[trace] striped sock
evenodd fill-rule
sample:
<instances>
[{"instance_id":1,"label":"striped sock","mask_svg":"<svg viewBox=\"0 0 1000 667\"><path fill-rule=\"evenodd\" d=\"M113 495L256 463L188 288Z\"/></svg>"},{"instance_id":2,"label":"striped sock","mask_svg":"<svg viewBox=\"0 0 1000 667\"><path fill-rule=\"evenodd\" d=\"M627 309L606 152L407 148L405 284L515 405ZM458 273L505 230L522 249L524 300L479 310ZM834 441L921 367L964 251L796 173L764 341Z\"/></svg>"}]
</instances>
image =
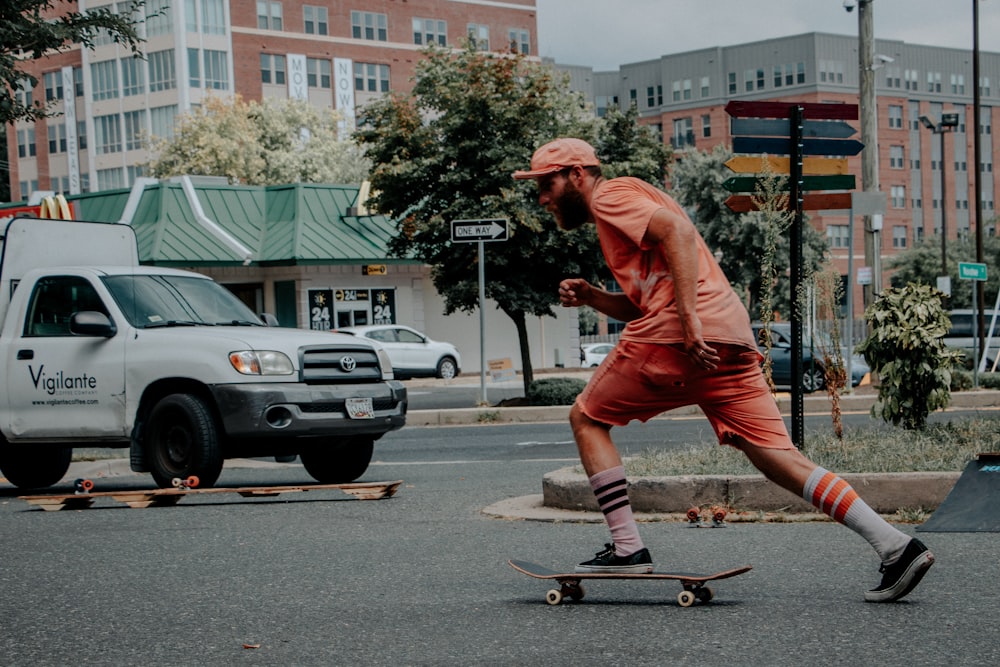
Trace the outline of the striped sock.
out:
<instances>
[{"instance_id":1,"label":"striped sock","mask_svg":"<svg viewBox=\"0 0 1000 667\"><path fill-rule=\"evenodd\" d=\"M889 524L865 503L844 479L818 466L806 481L803 492L803 498L838 522L843 524L866 539L876 551L883 562L888 561L902 553L909 541L909 537Z\"/></svg>"},{"instance_id":2,"label":"striped sock","mask_svg":"<svg viewBox=\"0 0 1000 667\"><path fill-rule=\"evenodd\" d=\"M644 545L639 535L637 526L635 522L627 493L627 484L623 466L618 466L598 473L588 478L600 508L605 516L615 548L616 556L628 556L642 549Z\"/></svg>"}]
</instances>

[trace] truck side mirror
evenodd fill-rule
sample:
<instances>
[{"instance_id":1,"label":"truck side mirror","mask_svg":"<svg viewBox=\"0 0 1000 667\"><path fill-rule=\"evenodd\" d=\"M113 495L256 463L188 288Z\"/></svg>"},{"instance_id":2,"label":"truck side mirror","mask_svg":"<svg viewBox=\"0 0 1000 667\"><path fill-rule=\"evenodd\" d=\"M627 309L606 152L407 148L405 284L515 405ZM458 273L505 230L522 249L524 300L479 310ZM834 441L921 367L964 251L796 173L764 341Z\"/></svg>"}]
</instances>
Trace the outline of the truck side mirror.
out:
<instances>
[{"instance_id":1,"label":"truck side mirror","mask_svg":"<svg viewBox=\"0 0 1000 667\"><path fill-rule=\"evenodd\" d=\"M101 337L110 338L117 334L117 329L106 314L96 311L78 311L71 316L70 323L70 330L72 334L76 335Z\"/></svg>"},{"instance_id":2,"label":"truck side mirror","mask_svg":"<svg viewBox=\"0 0 1000 667\"><path fill-rule=\"evenodd\" d=\"M280 325L279 321L273 314L269 313L261 313L259 316L266 326L271 327L279 327Z\"/></svg>"}]
</instances>

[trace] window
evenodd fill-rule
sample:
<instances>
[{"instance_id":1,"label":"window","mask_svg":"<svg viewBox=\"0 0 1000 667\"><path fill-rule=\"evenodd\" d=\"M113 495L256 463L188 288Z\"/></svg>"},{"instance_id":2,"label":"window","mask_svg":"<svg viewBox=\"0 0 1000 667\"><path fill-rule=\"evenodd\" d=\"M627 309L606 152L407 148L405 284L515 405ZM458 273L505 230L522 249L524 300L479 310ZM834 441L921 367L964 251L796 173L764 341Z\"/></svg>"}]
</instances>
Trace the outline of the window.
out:
<instances>
[{"instance_id":1,"label":"window","mask_svg":"<svg viewBox=\"0 0 1000 667\"><path fill-rule=\"evenodd\" d=\"M66 153L67 149L66 128L65 123L62 123L48 126L49 150L50 154Z\"/></svg>"},{"instance_id":2,"label":"window","mask_svg":"<svg viewBox=\"0 0 1000 667\"><path fill-rule=\"evenodd\" d=\"M285 57L280 55L261 54L260 58L261 66L261 79L262 83L267 84L284 85L286 81Z\"/></svg>"},{"instance_id":3,"label":"window","mask_svg":"<svg viewBox=\"0 0 1000 667\"><path fill-rule=\"evenodd\" d=\"M202 4L202 29L207 34L225 35L227 31L225 13L225 0L201 0Z\"/></svg>"},{"instance_id":4,"label":"window","mask_svg":"<svg viewBox=\"0 0 1000 667\"><path fill-rule=\"evenodd\" d=\"M84 93L83 76L81 67L74 67L73 70L74 92L75 97L83 97Z\"/></svg>"},{"instance_id":5,"label":"window","mask_svg":"<svg viewBox=\"0 0 1000 667\"><path fill-rule=\"evenodd\" d=\"M898 89L902 87L901 76L901 69L898 67L885 67L885 81L886 87Z\"/></svg>"},{"instance_id":6,"label":"window","mask_svg":"<svg viewBox=\"0 0 1000 667\"><path fill-rule=\"evenodd\" d=\"M108 60L91 64L91 69L93 100L98 101L116 98L119 98L119 92L117 72L117 64L115 60Z\"/></svg>"},{"instance_id":7,"label":"window","mask_svg":"<svg viewBox=\"0 0 1000 667\"><path fill-rule=\"evenodd\" d=\"M314 88L331 89L331 61L322 59L307 58L307 86Z\"/></svg>"},{"instance_id":8,"label":"window","mask_svg":"<svg viewBox=\"0 0 1000 667\"><path fill-rule=\"evenodd\" d=\"M227 51L209 50L203 50L204 79L205 89L228 90L228 64Z\"/></svg>"},{"instance_id":9,"label":"window","mask_svg":"<svg viewBox=\"0 0 1000 667\"><path fill-rule=\"evenodd\" d=\"M189 86L193 88L201 88L201 69L198 49L194 48L188 48L188 66Z\"/></svg>"},{"instance_id":10,"label":"window","mask_svg":"<svg viewBox=\"0 0 1000 667\"><path fill-rule=\"evenodd\" d=\"M412 23L414 44L421 45L425 45L436 44L440 46L447 46L447 22L442 20L418 18L413 18Z\"/></svg>"},{"instance_id":11,"label":"window","mask_svg":"<svg viewBox=\"0 0 1000 667\"><path fill-rule=\"evenodd\" d=\"M897 169L904 169L904 146L890 146L890 168Z\"/></svg>"},{"instance_id":12,"label":"window","mask_svg":"<svg viewBox=\"0 0 1000 667\"><path fill-rule=\"evenodd\" d=\"M907 226L895 225L893 228L892 237L893 247L899 249L903 249L907 247L908 234L907 233Z\"/></svg>"},{"instance_id":13,"label":"window","mask_svg":"<svg viewBox=\"0 0 1000 667\"><path fill-rule=\"evenodd\" d=\"M910 69L906 69L904 72L905 89L909 91L917 91L918 89L919 74L918 70Z\"/></svg>"},{"instance_id":14,"label":"window","mask_svg":"<svg viewBox=\"0 0 1000 667\"><path fill-rule=\"evenodd\" d=\"M527 55L530 54L530 44L529 31L515 28L508 29L508 41L511 51Z\"/></svg>"},{"instance_id":15,"label":"window","mask_svg":"<svg viewBox=\"0 0 1000 667\"><path fill-rule=\"evenodd\" d=\"M362 63L354 62L355 89L358 91L377 92L389 92L389 66L381 64Z\"/></svg>"},{"instance_id":16,"label":"window","mask_svg":"<svg viewBox=\"0 0 1000 667\"><path fill-rule=\"evenodd\" d=\"M97 169L97 184L98 190L117 189L125 187L124 174L122 167L103 169Z\"/></svg>"},{"instance_id":17,"label":"window","mask_svg":"<svg viewBox=\"0 0 1000 667\"><path fill-rule=\"evenodd\" d=\"M941 92L941 85L942 77L940 72L928 72L927 77L927 92Z\"/></svg>"},{"instance_id":18,"label":"window","mask_svg":"<svg viewBox=\"0 0 1000 667\"><path fill-rule=\"evenodd\" d=\"M169 49L148 54L149 90L151 93L176 88L176 79L174 57L174 49Z\"/></svg>"},{"instance_id":19,"label":"window","mask_svg":"<svg viewBox=\"0 0 1000 667\"><path fill-rule=\"evenodd\" d=\"M120 117L117 113L94 117L95 135L95 149L98 154L105 154L121 152L122 148L121 127Z\"/></svg>"},{"instance_id":20,"label":"window","mask_svg":"<svg viewBox=\"0 0 1000 667\"><path fill-rule=\"evenodd\" d=\"M700 84L701 90L701 97L704 98L710 96L710 78L707 76L701 78Z\"/></svg>"},{"instance_id":21,"label":"window","mask_svg":"<svg viewBox=\"0 0 1000 667\"><path fill-rule=\"evenodd\" d=\"M843 83L845 67L843 61L835 61L819 60L820 82L835 83Z\"/></svg>"},{"instance_id":22,"label":"window","mask_svg":"<svg viewBox=\"0 0 1000 667\"><path fill-rule=\"evenodd\" d=\"M124 112L125 148L126 151L140 149L143 135L145 131L145 110L137 110Z\"/></svg>"},{"instance_id":23,"label":"window","mask_svg":"<svg viewBox=\"0 0 1000 667\"><path fill-rule=\"evenodd\" d=\"M167 106L150 108L150 134L154 137L169 139L173 138L174 134L174 129L177 112L177 105L169 105Z\"/></svg>"},{"instance_id":24,"label":"window","mask_svg":"<svg viewBox=\"0 0 1000 667\"><path fill-rule=\"evenodd\" d=\"M806 62L802 61L796 64L796 82L799 84L805 84L805 63Z\"/></svg>"},{"instance_id":25,"label":"window","mask_svg":"<svg viewBox=\"0 0 1000 667\"><path fill-rule=\"evenodd\" d=\"M905 186L891 186L890 191L890 200L892 208L906 208L906 190Z\"/></svg>"},{"instance_id":26,"label":"window","mask_svg":"<svg viewBox=\"0 0 1000 667\"><path fill-rule=\"evenodd\" d=\"M18 158L35 157L37 153L35 128L17 130Z\"/></svg>"},{"instance_id":27,"label":"window","mask_svg":"<svg viewBox=\"0 0 1000 667\"><path fill-rule=\"evenodd\" d=\"M487 51L490 49L489 36L489 25L469 23L467 26L467 32L468 38L473 48L480 51Z\"/></svg>"},{"instance_id":28,"label":"window","mask_svg":"<svg viewBox=\"0 0 1000 667\"><path fill-rule=\"evenodd\" d=\"M674 148L680 149L689 146L694 146L695 142L693 127L693 121L691 116L673 120L673 137L671 143Z\"/></svg>"},{"instance_id":29,"label":"window","mask_svg":"<svg viewBox=\"0 0 1000 667\"><path fill-rule=\"evenodd\" d=\"M672 102L681 102L681 81L672 81ZM649 105L652 106L652 104Z\"/></svg>"},{"instance_id":30,"label":"window","mask_svg":"<svg viewBox=\"0 0 1000 667\"><path fill-rule=\"evenodd\" d=\"M352 36L356 39L361 39L373 41L387 41L387 15L378 13L354 11L351 12Z\"/></svg>"},{"instance_id":31,"label":"window","mask_svg":"<svg viewBox=\"0 0 1000 667\"><path fill-rule=\"evenodd\" d=\"M304 5L303 10L304 32L308 34L328 35L328 9L323 7Z\"/></svg>"},{"instance_id":32,"label":"window","mask_svg":"<svg viewBox=\"0 0 1000 667\"><path fill-rule=\"evenodd\" d=\"M952 94L963 95L965 94L965 77L961 74L952 74L950 78L951 80L951 90Z\"/></svg>"},{"instance_id":33,"label":"window","mask_svg":"<svg viewBox=\"0 0 1000 667\"><path fill-rule=\"evenodd\" d=\"M761 90L765 88L765 70L762 68L758 68L756 71L756 78L757 90Z\"/></svg>"},{"instance_id":34,"label":"window","mask_svg":"<svg viewBox=\"0 0 1000 667\"><path fill-rule=\"evenodd\" d=\"M990 79L987 75L986 77L981 77L980 82L980 92L981 96L990 96L991 92Z\"/></svg>"},{"instance_id":35,"label":"window","mask_svg":"<svg viewBox=\"0 0 1000 667\"><path fill-rule=\"evenodd\" d=\"M647 106L651 108L663 105L663 88L661 84L656 86L651 86L647 87Z\"/></svg>"},{"instance_id":36,"label":"window","mask_svg":"<svg viewBox=\"0 0 1000 667\"><path fill-rule=\"evenodd\" d=\"M903 107L900 105L889 105L888 109L889 127L895 129L902 129L903 125Z\"/></svg>"},{"instance_id":37,"label":"window","mask_svg":"<svg viewBox=\"0 0 1000 667\"><path fill-rule=\"evenodd\" d=\"M753 69L747 69L744 73L744 88L745 92L752 92L755 72Z\"/></svg>"},{"instance_id":38,"label":"window","mask_svg":"<svg viewBox=\"0 0 1000 667\"><path fill-rule=\"evenodd\" d=\"M783 83L783 69L781 65L775 65L773 68L773 81L774 87L782 87Z\"/></svg>"},{"instance_id":39,"label":"window","mask_svg":"<svg viewBox=\"0 0 1000 667\"><path fill-rule=\"evenodd\" d=\"M257 27L260 29L268 29L278 31L283 30L282 7L282 3L271 0L257 0Z\"/></svg>"},{"instance_id":40,"label":"window","mask_svg":"<svg viewBox=\"0 0 1000 667\"><path fill-rule=\"evenodd\" d=\"M145 63L142 59L135 57L126 57L121 60L122 88L122 94L126 97L143 94L145 91L145 78L144 73L145 67Z\"/></svg>"},{"instance_id":41,"label":"window","mask_svg":"<svg viewBox=\"0 0 1000 667\"><path fill-rule=\"evenodd\" d=\"M828 243L831 248L850 248L849 229L849 225L827 225L826 232Z\"/></svg>"},{"instance_id":42,"label":"window","mask_svg":"<svg viewBox=\"0 0 1000 667\"><path fill-rule=\"evenodd\" d=\"M707 114L702 115L702 133L705 138L711 137L711 116Z\"/></svg>"},{"instance_id":43,"label":"window","mask_svg":"<svg viewBox=\"0 0 1000 667\"><path fill-rule=\"evenodd\" d=\"M63 99L63 92L62 75L61 71L44 73L43 78L43 83L45 91L45 98L46 102Z\"/></svg>"},{"instance_id":44,"label":"window","mask_svg":"<svg viewBox=\"0 0 1000 667\"><path fill-rule=\"evenodd\" d=\"M727 77L728 81L728 91L730 95L735 95L738 89L737 84L737 74L734 72L729 72Z\"/></svg>"},{"instance_id":45,"label":"window","mask_svg":"<svg viewBox=\"0 0 1000 667\"><path fill-rule=\"evenodd\" d=\"M87 125L86 121L78 121L77 125L78 149L79 151L86 150L88 146Z\"/></svg>"},{"instance_id":46,"label":"window","mask_svg":"<svg viewBox=\"0 0 1000 667\"><path fill-rule=\"evenodd\" d=\"M683 96L682 94L684 100L690 100L692 97L692 79L685 79L682 83L682 88ZM662 101L662 86L660 89L661 103Z\"/></svg>"},{"instance_id":47,"label":"window","mask_svg":"<svg viewBox=\"0 0 1000 667\"><path fill-rule=\"evenodd\" d=\"M170 34L174 31L172 22L173 16L171 9L172 0L145 0L145 7L143 13L145 18L146 32L147 37Z\"/></svg>"},{"instance_id":48,"label":"window","mask_svg":"<svg viewBox=\"0 0 1000 667\"><path fill-rule=\"evenodd\" d=\"M23 335L27 337L38 336L70 336L70 319L73 314L80 311L96 311L108 315L108 311L92 285L84 278L72 276L46 276L36 282L30 300Z\"/></svg>"}]
</instances>

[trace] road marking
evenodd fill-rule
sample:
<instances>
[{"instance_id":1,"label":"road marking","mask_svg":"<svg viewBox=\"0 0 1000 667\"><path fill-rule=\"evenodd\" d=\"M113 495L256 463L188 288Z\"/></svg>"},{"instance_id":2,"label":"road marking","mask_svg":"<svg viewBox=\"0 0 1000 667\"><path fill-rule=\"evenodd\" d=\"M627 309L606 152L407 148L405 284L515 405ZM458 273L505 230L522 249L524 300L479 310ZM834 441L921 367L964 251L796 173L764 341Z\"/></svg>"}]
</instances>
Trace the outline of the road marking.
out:
<instances>
[{"instance_id":1,"label":"road marking","mask_svg":"<svg viewBox=\"0 0 1000 667\"><path fill-rule=\"evenodd\" d=\"M530 446L559 445L569 445L576 444L571 440L566 440L564 441L553 441L549 442L543 441L528 441L515 443L515 446L523 447Z\"/></svg>"}]
</instances>

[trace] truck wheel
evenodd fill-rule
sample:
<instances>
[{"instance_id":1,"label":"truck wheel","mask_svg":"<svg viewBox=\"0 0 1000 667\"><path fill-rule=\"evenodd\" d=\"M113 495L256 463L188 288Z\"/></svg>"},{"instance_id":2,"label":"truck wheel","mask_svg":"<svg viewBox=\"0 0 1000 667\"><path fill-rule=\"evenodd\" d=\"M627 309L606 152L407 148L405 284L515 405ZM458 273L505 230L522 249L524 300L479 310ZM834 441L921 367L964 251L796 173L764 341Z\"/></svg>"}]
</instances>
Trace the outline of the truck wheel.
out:
<instances>
[{"instance_id":1,"label":"truck wheel","mask_svg":"<svg viewBox=\"0 0 1000 667\"><path fill-rule=\"evenodd\" d=\"M817 363L810 368L808 364L803 372L802 381L802 387L805 393L811 393L822 389L825 385L825 374L822 368Z\"/></svg>"},{"instance_id":2,"label":"truck wheel","mask_svg":"<svg viewBox=\"0 0 1000 667\"><path fill-rule=\"evenodd\" d=\"M215 421L209 408L201 398L188 394L173 394L165 397L156 404L150 415L145 442L147 466L158 486L162 488L171 488L173 479L197 476L201 487L211 487L221 474L223 458Z\"/></svg>"},{"instance_id":3,"label":"truck wheel","mask_svg":"<svg viewBox=\"0 0 1000 667\"><path fill-rule=\"evenodd\" d=\"M20 488L42 488L55 484L64 477L71 463L72 448L57 448L34 446L11 446L5 442L0 442L0 470L10 483Z\"/></svg>"},{"instance_id":4,"label":"truck wheel","mask_svg":"<svg viewBox=\"0 0 1000 667\"><path fill-rule=\"evenodd\" d=\"M331 484L352 482L362 476L369 466L373 452L374 442L372 438L363 436L349 439L338 445L311 447L303 450L299 455L305 470L320 483Z\"/></svg>"}]
</instances>

